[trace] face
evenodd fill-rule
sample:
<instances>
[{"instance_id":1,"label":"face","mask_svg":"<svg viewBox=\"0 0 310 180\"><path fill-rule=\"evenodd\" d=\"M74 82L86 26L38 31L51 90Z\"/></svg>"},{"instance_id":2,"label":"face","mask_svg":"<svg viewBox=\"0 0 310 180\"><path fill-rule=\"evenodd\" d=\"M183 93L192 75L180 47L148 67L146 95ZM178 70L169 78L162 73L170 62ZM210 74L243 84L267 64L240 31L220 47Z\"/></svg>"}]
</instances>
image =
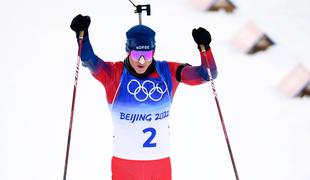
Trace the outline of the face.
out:
<instances>
[{"instance_id":1,"label":"face","mask_svg":"<svg viewBox=\"0 0 310 180\"><path fill-rule=\"evenodd\" d=\"M154 55L154 51L139 51L133 50L129 52L129 60L130 64L136 72L136 73L141 74L143 74L151 64Z\"/></svg>"}]
</instances>

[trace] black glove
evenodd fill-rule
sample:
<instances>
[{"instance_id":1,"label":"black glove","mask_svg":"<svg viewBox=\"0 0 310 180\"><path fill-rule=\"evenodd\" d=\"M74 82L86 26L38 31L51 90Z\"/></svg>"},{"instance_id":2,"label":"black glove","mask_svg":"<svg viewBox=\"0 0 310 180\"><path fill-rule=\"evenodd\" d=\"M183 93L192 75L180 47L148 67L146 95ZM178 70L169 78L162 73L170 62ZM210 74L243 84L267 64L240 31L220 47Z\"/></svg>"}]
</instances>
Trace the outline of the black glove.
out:
<instances>
[{"instance_id":1,"label":"black glove","mask_svg":"<svg viewBox=\"0 0 310 180\"><path fill-rule=\"evenodd\" d=\"M80 14L73 18L73 19L70 26L72 30L76 32L77 37L79 37L79 33L82 31L84 31L84 36L88 36L88 29L91 22L91 20L89 16L83 16Z\"/></svg>"},{"instance_id":2,"label":"black glove","mask_svg":"<svg viewBox=\"0 0 310 180\"><path fill-rule=\"evenodd\" d=\"M197 44L198 45L198 49L201 50L199 45L201 44L205 46L205 47L207 51L210 47L209 45L211 41L211 36L209 32L205 29L201 27L197 28L199 29L194 28L192 31L192 35L194 39L194 40Z\"/></svg>"}]
</instances>

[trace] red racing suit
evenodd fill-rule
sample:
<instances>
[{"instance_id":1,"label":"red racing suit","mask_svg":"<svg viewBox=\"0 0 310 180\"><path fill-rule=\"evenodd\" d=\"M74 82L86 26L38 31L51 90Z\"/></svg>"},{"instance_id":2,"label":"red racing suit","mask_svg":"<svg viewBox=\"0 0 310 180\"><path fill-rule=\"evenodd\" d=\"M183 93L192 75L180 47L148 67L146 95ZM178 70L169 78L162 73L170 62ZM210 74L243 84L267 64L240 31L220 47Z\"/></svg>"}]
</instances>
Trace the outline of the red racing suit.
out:
<instances>
[{"instance_id":1,"label":"red racing suit","mask_svg":"<svg viewBox=\"0 0 310 180\"><path fill-rule=\"evenodd\" d=\"M209 80L206 68L206 63L201 53L201 66L191 66L187 64L167 61L160 61L153 59L152 65L153 69L147 76L143 77L136 76L126 62L127 59L124 61L111 62L102 60L94 54L93 50L88 37L84 37L81 58L83 66L88 67L95 78L102 83L105 89L107 101L109 105L113 123L114 132L113 136L114 140L114 146L112 162L112 180L171 180L171 170L169 150L169 121L170 109L173 97L180 82L190 85L196 85L201 84ZM207 55L213 79L217 77L217 69L212 54L211 49L208 49Z\"/></svg>"}]
</instances>

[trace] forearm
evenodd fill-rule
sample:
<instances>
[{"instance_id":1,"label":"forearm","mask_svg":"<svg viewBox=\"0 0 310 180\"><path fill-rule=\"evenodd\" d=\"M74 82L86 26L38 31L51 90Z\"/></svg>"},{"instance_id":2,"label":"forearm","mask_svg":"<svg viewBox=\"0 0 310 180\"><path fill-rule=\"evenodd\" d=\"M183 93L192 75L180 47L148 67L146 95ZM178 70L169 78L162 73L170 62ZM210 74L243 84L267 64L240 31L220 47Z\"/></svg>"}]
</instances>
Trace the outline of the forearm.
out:
<instances>
[{"instance_id":1,"label":"forearm","mask_svg":"<svg viewBox=\"0 0 310 180\"><path fill-rule=\"evenodd\" d=\"M82 64L83 66L88 68L92 73L95 73L97 71L101 60L95 55L92 47L88 36L87 36L83 38L82 47L81 58Z\"/></svg>"},{"instance_id":2,"label":"forearm","mask_svg":"<svg viewBox=\"0 0 310 180\"><path fill-rule=\"evenodd\" d=\"M201 52L201 65L199 66L185 66L182 71L181 74L181 81L186 84L191 85L198 85L210 80L209 73L208 75L207 67L209 67L211 72L212 79L215 79L217 76L217 69L212 53L211 49L207 49L209 50L205 52L208 62L205 60L204 54L205 53Z\"/></svg>"}]
</instances>

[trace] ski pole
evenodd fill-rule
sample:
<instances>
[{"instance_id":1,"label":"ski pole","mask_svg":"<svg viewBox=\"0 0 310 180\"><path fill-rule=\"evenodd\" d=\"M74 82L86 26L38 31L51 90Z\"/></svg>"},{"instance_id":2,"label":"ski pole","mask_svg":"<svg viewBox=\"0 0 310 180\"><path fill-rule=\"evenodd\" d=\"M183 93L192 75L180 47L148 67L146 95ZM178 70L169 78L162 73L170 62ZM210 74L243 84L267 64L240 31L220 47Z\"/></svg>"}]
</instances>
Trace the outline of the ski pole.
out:
<instances>
[{"instance_id":1,"label":"ski pole","mask_svg":"<svg viewBox=\"0 0 310 180\"><path fill-rule=\"evenodd\" d=\"M82 44L83 39L84 35L84 31L80 31L79 36L79 45L77 61L76 67L75 78L74 84L73 95L71 109L70 122L68 134L67 144L66 155L64 169L63 180L66 180L67 172L68 163L69 157L70 148L71 136L73 122L74 110L75 104L75 100L77 88L78 76L79 72L79 68L81 56Z\"/></svg>"},{"instance_id":2,"label":"ski pole","mask_svg":"<svg viewBox=\"0 0 310 180\"><path fill-rule=\"evenodd\" d=\"M224 121L221 110L215 86L211 72L210 67L208 60L208 57L213 56L211 51L208 53L211 53L207 55L206 49L204 45L200 44L199 47L200 45L201 52L202 52L207 65L207 70L208 74L211 84L213 92L217 107L221 122L222 128L224 132L225 137L227 146L229 151L230 157L233 167L236 179L237 180L239 180L239 178L237 170L234 159L230 143L226 129Z\"/></svg>"}]
</instances>

